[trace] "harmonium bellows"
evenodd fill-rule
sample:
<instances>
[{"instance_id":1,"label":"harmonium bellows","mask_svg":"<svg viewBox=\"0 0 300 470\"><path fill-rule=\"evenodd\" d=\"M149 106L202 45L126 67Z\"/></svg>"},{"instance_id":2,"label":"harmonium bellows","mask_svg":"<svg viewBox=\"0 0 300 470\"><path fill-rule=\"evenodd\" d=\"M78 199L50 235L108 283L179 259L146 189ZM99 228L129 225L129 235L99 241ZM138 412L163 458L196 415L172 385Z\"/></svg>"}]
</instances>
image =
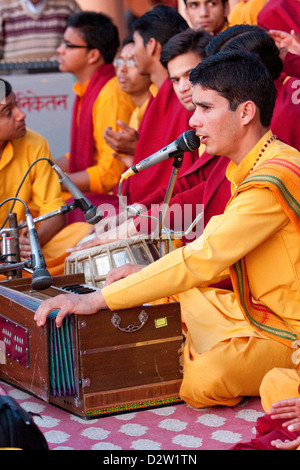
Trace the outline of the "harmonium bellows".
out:
<instances>
[{"instance_id":1,"label":"harmonium bellows","mask_svg":"<svg viewBox=\"0 0 300 470\"><path fill-rule=\"evenodd\" d=\"M0 379L33 394L46 401L84 418L96 418L107 415L180 403L179 390L182 378L180 357L183 340L179 304L175 302L156 305L146 305L119 311L102 310L92 315L70 315L65 318L62 327L57 328L55 324L56 311L51 312L44 327L38 327L34 319L34 312L43 300L61 293L74 292L79 294L97 290L97 287L86 286L83 274L53 277L53 286L40 292L31 289L31 279L25 278L0 282L0 351L4 349L5 360L0 362Z\"/></svg>"}]
</instances>

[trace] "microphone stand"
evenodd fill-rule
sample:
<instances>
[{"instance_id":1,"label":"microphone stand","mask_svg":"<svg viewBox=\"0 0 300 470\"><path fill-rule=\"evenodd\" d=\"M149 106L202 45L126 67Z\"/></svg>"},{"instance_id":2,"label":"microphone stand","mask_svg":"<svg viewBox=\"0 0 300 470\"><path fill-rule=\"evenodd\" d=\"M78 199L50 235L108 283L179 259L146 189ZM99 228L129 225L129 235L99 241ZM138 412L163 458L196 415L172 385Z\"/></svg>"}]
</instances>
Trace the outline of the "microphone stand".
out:
<instances>
[{"instance_id":1,"label":"microphone stand","mask_svg":"<svg viewBox=\"0 0 300 470\"><path fill-rule=\"evenodd\" d=\"M1 228L0 234L3 240L3 254L0 258L0 261L5 261L0 264L0 274L5 274L9 280L17 278L22 278L22 269L32 274L33 272L31 268L31 260L27 260L24 262L20 262L19 235L19 230L26 227L27 223L26 221L18 225L17 224L16 213L10 213L8 217L9 227ZM37 217L33 219L34 224L55 216L59 214L63 214L75 210L78 206L76 202L63 206L59 209Z\"/></svg>"},{"instance_id":2,"label":"microphone stand","mask_svg":"<svg viewBox=\"0 0 300 470\"><path fill-rule=\"evenodd\" d=\"M183 153L174 158L172 165L173 167L171 175L166 193L162 207L162 210L159 215L159 219L158 226L156 230L153 235L153 238L159 240L159 253L161 257L169 252L168 245L168 240L162 236L162 230L163 224L170 202L179 171L182 166L183 162Z\"/></svg>"}]
</instances>

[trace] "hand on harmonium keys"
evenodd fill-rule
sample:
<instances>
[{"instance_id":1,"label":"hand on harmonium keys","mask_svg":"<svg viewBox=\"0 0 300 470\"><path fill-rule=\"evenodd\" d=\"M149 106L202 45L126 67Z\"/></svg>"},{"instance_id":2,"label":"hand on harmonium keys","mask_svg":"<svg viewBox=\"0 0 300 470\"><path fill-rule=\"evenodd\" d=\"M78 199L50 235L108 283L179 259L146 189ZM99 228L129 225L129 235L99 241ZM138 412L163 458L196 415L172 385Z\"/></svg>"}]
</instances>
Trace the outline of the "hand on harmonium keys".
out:
<instances>
[{"instance_id":1,"label":"hand on harmonium keys","mask_svg":"<svg viewBox=\"0 0 300 470\"><path fill-rule=\"evenodd\" d=\"M40 305L35 313L34 318L38 326L44 326L48 316L52 311L58 310L56 318L56 326L60 327L65 316L69 314L86 315L91 315L102 309L108 308L100 290L87 294L80 295L74 294L63 294L47 299Z\"/></svg>"}]
</instances>

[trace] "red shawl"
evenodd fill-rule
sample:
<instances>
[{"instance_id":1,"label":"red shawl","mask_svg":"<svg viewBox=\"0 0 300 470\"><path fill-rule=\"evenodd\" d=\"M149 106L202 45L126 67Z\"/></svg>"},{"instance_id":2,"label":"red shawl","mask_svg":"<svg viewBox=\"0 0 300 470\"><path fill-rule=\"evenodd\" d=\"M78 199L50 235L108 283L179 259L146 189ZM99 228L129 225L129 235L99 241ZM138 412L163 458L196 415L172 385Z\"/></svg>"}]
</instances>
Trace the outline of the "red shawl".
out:
<instances>
[{"instance_id":1,"label":"red shawl","mask_svg":"<svg viewBox=\"0 0 300 470\"><path fill-rule=\"evenodd\" d=\"M300 120L300 80L297 78L288 77L283 73L280 78L275 81L275 84L278 95L276 99L276 102L271 123L272 132L277 135L278 139L295 148L300 152L300 136L298 124Z\"/></svg>"},{"instance_id":2,"label":"red shawl","mask_svg":"<svg viewBox=\"0 0 300 470\"><path fill-rule=\"evenodd\" d=\"M89 83L86 91L81 100L81 105L79 121L77 115L80 98L76 95L72 113L71 140L71 144L69 166L69 172L71 173L85 170L87 168L93 165L94 161L94 145L93 128L92 109L96 99L103 87L115 74L114 68L112 64L102 64L93 75Z\"/></svg>"},{"instance_id":3,"label":"red shawl","mask_svg":"<svg viewBox=\"0 0 300 470\"><path fill-rule=\"evenodd\" d=\"M140 125L139 130L140 135L136 149L133 165L163 148L170 143L177 139L181 134L189 129L189 120L193 112L188 112L180 103L173 90L173 86L170 80L167 78L160 88L155 98L151 98ZM172 160L166 160L136 174L123 182L121 190L123 196L127 196L127 203L131 204L140 200L149 195L160 186L167 186L172 172ZM183 164L179 174L181 174L189 168L198 157L198 149L197 151L184 154Z\"/></svg>"},{"instance_id":4,"label":"red shawl","mask_svg":"<svg viewBox=\"0 0 300 470\"><path fill-rule=\"evenodd\" d=\"M299 436L300 432L291 432L286 428L281 425L287 420L277 419L272 419L269 415L265 415L258 419L256 429L256 437L249 442L236 444L231 450L277 450L276 447L272 446L271 442L278 439L284 441L286 440L291 441L296 440Z\"/></svg>"},{"instance_id":5,"label":"red shawl","mask_svg":"<svg viewBox=\"0 0 300 470\"><path fill-rule=\"evenodd\" d=\"M196 204L204 204L204 228L212 216L222 214L231 195L230 188L230 184L226 177L226 169L230 160L225 157L212 156L204 152L187 171L178 178L175 184L174 189L170 203L170 207L174 206L181 207L181 213L183 217L185 205L191 213L190 217L193 221L197 215ZM145 205L149 210L148 214L158 218L161 208L161 204L164 199L167 187L159 187L153 194L138 202ZM170 228L174 230L179 230L176 225L183 226L183 220L175 220L174 213L170 210ZM138 216L135 222L140 223ZM151 220L148 226L149 231L151 224Z\"/></svg>"},{"instance_id":6,"label":"red shawl","mask_svg":"<svg viewBox=\"0 0 300 470\"><path fill-rule=\"evenodd\" d=\"M258 26L262 27L268 30L273 29L289 32L293 29L298 33L300 33L300 26L299 22L300 14L300 0L269 0L264 6L258 15L257 22Z\"/></svg>"}]
</instances>

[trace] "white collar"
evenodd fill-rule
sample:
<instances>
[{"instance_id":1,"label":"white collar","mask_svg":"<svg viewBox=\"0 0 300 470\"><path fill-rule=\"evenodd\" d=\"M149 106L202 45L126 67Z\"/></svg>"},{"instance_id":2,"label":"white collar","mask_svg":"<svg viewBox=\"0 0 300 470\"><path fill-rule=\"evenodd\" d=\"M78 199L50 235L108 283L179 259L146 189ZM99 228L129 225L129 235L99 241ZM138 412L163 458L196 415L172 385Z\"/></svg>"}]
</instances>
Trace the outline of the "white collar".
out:
<instances>
[{"instance_id":1,"label":"white collar","mask_svg":"<svg viewBox=\"0 0 300 470\"><path fill-rule=\"evenodd\" d=\"M47 1L48 0L41 0L37 5L31 4L33 3L29 0L25 0L26 7L33 13L35 14L39 14L41 10L42 10L44 6Z\"/></svg>"}]
</instances>

